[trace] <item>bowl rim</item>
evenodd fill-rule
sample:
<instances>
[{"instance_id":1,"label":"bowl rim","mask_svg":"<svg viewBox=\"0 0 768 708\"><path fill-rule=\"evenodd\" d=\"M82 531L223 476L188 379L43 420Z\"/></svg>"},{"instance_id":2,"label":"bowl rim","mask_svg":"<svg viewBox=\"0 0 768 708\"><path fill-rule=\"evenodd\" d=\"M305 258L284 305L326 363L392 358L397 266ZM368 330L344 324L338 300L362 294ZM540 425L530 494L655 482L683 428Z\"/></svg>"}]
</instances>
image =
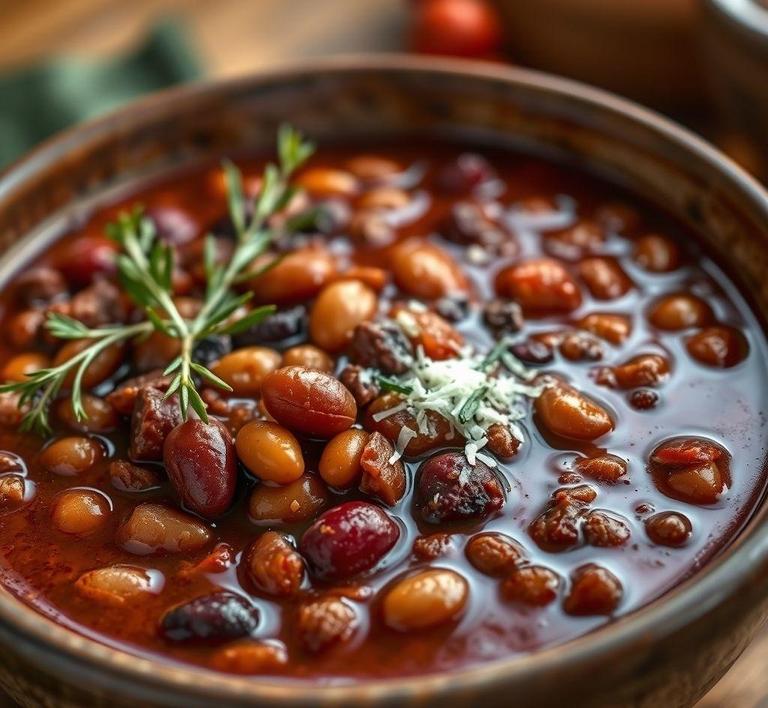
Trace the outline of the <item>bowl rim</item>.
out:
<instances>
[{"instance_id":1,"label":"bowl rim","mask_svg":"<svg viewBox=\"0 0 768 708\"><path fill-rule=\"evenodd\" d=\"M459 686L470 691L530 674L555 676L566 662L587 664L599 656L610 657L618 647L632 641L652 642L662 635L697 620L738 590L747 572L768 563L768 534L755 532L768 524L768 505L761 502L729 546L690 577L654 601L595 631L531 654L502 659L454 671L399 678L354 680L342 685L311 681L240 677L134 654L102 643L52 620L14 596L4 585L0 587L0 622L13 631L21 649L23 638L38 658L41 650L99 671L99 675L139 682L148 689L175 689L175 695L234 702L264 700L269 706L298 702L302 705L358 705L363 695L368 703L399 697L445 694ZM224 79L204 80L154 93L108 114L73 127L49 139L0 173L0 208L12 201L15 193L44 168L61 160L73 147L86 145L119 129L126 119L141 116L134 127L145 125L171 107L195 97L244 90L265 83L330 72L339 75L372 72L432 73L472 80L493 80L604 110L676 144L719 173L724 180L746 196L768 226L768 193L739 166L695 134L653 111L601 89L537 71L468 60L389 54L341 55L283 63L252 74Z\"/></svg>"},{"instance_id":2,"label":"bowl rim","mask_svg":"<svg viewBox=\"0 0 768 708\"><path fill-rule=\"evenodd\" d=\"M725 19L741 30L749 32L753 38L768 47L768 6L759 5L757 0L708 0L708 4Z\"/></svg>"}]
</instances>

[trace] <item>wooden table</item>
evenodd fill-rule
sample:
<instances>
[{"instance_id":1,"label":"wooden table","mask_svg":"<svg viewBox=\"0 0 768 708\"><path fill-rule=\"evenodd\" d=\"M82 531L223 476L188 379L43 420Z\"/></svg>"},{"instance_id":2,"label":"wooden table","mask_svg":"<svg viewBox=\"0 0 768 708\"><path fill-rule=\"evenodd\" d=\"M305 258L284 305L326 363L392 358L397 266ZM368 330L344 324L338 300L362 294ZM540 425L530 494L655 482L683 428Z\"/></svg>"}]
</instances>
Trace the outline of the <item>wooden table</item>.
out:
<instances>
[{"instance_id":1,"label":"wooden table","mask_svg":"<svg viewBox=\"0 0 768 708\"><path fill-rule=\"evenodd\" d=\"M101 56L125 48L138 38L149 24L166 14L179 18L187 28L211 76L230 76L253 71L286 59L332 53L399 50L405 16L405 0L133 0L126 2L114 0L0 0L0 70L64 52ZM733 668L699 704L698 708L768 708L768 629L764 631Z\"/></svg>"}]
</instances>

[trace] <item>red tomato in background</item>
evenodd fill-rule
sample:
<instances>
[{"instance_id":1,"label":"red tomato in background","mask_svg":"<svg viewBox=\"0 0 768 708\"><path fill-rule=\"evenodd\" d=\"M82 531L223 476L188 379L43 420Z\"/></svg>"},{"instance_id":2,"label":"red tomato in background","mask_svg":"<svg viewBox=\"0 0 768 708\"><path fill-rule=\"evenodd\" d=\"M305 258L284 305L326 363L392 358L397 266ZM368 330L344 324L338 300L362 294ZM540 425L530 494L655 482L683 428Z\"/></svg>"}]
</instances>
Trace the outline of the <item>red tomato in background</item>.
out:
<instances>
[{"instance_id":1,"label":"red tomato in background","mask_svg":"<svg viewBox=\"0 0 768 708\"><path fill-rule=\"evenodd\" d=\"M494 9L484 0L419 0L413 4L409 36L410 50L421 53L446 55L475 58L491 58L496 56L501 44L502 36L500 19Z\"/></svg>"}]
</instances>

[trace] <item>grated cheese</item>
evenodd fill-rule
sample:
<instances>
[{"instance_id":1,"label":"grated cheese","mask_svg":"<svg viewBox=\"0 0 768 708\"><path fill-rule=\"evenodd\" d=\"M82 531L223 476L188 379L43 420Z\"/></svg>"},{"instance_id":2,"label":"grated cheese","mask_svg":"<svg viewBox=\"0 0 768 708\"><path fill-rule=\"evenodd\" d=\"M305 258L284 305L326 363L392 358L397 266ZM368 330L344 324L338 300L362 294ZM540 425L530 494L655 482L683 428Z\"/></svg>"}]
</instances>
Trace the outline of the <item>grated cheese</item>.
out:
<instances>
[{"instance_id":1,"label":"grated cheese","mask_svg":"<svg viewBox=\"0 0 768 708\"><path fill-rule=\"evenodd\" d=\"M395 452L389 459L389 464L393 464L401 458L411 439L412 439L418 436L417 432L405 426L403 426L400 431L395 446Z\"/></svg>"}]
</instances>

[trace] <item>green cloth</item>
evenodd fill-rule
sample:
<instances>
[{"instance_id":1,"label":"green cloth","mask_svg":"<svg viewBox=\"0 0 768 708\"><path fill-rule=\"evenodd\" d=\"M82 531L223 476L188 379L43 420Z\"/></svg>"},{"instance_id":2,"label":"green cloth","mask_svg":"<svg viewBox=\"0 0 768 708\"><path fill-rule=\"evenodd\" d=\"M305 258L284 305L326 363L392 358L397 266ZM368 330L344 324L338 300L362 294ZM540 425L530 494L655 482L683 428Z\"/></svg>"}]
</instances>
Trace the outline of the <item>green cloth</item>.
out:
<instances>
[{"instance_id":1,"label":"green cloth","mask_svg":"<svg viewBox=\"0 0 768 708\"><path fill-rule=\"evenodd\" d=\"M152 30L139 47L125 55L102 61L94 61L68 57L0 75L0 169L45 138L70 125L112 109L138 95L195 78L200 74L200 66L179 26L169 21L164 21Z\"/></svg>"}]
</instances>

